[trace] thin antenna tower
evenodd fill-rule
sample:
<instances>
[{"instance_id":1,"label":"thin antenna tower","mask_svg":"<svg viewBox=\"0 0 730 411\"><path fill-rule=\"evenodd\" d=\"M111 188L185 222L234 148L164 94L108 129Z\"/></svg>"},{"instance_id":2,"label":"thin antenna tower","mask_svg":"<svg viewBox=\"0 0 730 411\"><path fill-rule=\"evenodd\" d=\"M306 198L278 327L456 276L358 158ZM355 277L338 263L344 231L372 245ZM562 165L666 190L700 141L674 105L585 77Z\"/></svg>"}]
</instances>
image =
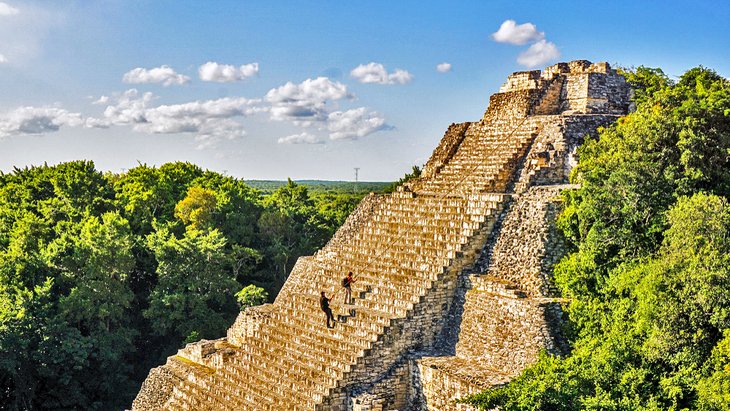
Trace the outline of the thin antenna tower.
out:
<instances>
[{"instance_id":1,"label":"thin antenna tower","mask_svg":"<svg viewBox=\"0 0 730 411\"><path fill-rule=\"evenodd\" d=\"M359 169L361 168L357 167L354 167L355 175L355 183L353 187L353 192L354 194L357 190L357 188Z\"/></svg>"}]
</instances>

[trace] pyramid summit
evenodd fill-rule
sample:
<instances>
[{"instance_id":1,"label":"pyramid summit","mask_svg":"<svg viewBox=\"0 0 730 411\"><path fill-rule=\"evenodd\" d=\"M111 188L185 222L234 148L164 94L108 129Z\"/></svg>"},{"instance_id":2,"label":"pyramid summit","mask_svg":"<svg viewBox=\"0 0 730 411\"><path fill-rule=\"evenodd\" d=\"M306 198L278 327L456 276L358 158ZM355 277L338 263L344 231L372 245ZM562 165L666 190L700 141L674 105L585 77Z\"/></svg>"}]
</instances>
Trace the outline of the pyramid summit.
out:
<instances>
[{"instance_id":1,"label":"pyramid summit","mask_svg":"<svg viewBox=\"0 0 730 411\"><path fill-rule=\"evenodd\" d=\"M367 196L325 247L312 256L300 258L274 303L246 309L222 339L189 344L161 366L151 370L132 406L134 410L463 410L469 407L455 404L453 400L511 380L536 360L540 349L559 354L566 349L560 330L562 303L551 284L552 267L566 251L554 223L561 209L560 190L567 188L569 173L577 162L576 150L586 137L630 111L630 86L609 64L580 60L531 71L513 73L493 96L481 120L450 125L419 177L403 185L393 194ZM345 306L340 281L349 270L355 273L354 304ZM335 296L330 305L339 322L329 329L319 303L320 292Z\"/></svg>"}]
</instances>

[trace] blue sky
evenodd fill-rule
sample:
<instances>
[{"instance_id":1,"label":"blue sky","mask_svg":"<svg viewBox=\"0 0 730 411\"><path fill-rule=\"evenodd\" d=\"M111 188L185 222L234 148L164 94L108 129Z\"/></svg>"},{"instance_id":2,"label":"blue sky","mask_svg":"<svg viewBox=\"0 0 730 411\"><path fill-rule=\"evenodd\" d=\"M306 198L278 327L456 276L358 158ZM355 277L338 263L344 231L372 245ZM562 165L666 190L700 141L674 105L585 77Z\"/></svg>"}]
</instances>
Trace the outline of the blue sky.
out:
<instances>
[{"instance_id":1,"label":"blue sky","mask_svg":"<svg viewBox=\"0 0 730 411\"><path fill-rule=\"evenodd\" d=\"M414 165L424 163L450 123L479 120L489 99L510 72L581 59L631 66L660 67L672 77L700 64L730 77L730 2L616 1L612 2L476 1L381 1L359 2L327 1L36 1L0 0L0 170L79 159L92 159L99 169L118 172L141 163L158 165L178 159L246 179L353 179L353 167L360 167L360 180L379 181L398 179Z\"/></svg>"}]
</instances>

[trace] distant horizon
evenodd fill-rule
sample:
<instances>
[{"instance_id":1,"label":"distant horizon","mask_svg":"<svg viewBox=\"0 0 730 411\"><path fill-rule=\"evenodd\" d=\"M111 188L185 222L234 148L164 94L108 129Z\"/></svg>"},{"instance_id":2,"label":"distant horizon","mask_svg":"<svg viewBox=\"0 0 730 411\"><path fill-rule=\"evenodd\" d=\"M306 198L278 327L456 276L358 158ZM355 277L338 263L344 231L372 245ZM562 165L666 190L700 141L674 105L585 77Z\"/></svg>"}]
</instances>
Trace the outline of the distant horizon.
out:
<instances>
[{"instance_id":1,"label":"distant horizon","mask_svg":"<svg viewBox=\"0 0 730 411\"><path fill-rule=\"evenodd\" d=\"M90 158L101 171L121 172L141 162L153 166L180 160L240 178L265 180L306 179L348 181L358 166L361 179L392 182L426 161L450 124L480 119L490 99L511 72L543 68L558 62L582 59L614 65L660 67L673 79L700 64L730 77L730 64L723 50L730 49L730 4L723 2L647 2L575 3L546 8L540 2L370 2L365 6L324 0L315 7L303 1L246 4L232 1L199 4L163 0L152 2L55 2L44 0L0 0L0 171Z\"/></svg>"},{"instance_id":2,"label":"distant horizon","mask_svg":"<svg viewBox=\"0 0 730 411\"><path fill-rule=\"evenodd\" d=\"M311 178L304 177L300 178L285 177L281 178L248 178L244 176L238 176L230 174L227 170L215 170L201 166L195 163L189 162L200 167L204 170L216 172L228 176L245 181L276 182L285 182L289 179L295 182L304 182L308 181L317 182L344 182L361 183L365 184L370 183L391 183L403 177L402 175L392 180L365 180L359 179L355 182L354 175L352 180L344 179L337 180L333 179ZM176 160L160 164L153 165L144 163L128 167L122 168L118 170L103 169L98 166L94 160L86 159L71 159L52 163L46 162L39 164L29 164L21 166L11 166L7 169L0 169L0 173L8 174L13 172L15 167L19 169L47 166L52 167L65 163L77 161L89 161L93 162L96 169L101 172L110 172L117 175L126 173L127 171L136 167L143 166L158 168L162 165L177 162L187 162L180 160ZM423 165L417 165L420 167Z\"/></svg>"}]
</instances>

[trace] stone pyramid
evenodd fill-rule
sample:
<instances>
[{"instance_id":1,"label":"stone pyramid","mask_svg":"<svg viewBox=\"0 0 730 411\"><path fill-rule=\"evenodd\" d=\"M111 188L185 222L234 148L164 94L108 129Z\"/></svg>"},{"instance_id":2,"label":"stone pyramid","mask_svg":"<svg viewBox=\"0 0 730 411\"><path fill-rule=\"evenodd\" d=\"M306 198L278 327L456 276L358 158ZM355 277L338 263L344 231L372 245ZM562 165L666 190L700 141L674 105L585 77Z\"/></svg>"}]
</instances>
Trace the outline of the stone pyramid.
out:
<instances>
[{"instance_id":1,"label":"stone pyramid","mask_svg":"<svg viewBox=\"0 0 730 411\"><path fill-rule=\"evenodd\" d=\"M565 252L553 221L560 210L560 190L566 187L570 171L576 162L576 150L585 138L629 111L630 89L624 78L607 64L573 61L538 70L514 73L492 98L482 120L450 126L420 176L390 195L368 195L326 246L312 256L300 258L274 303L246 309L228 331L227 338L190 344L150 372L133 404L133 410L466 410L469 406L456 404L453 400L508 381L536 360L540 349L559 354L565 348L559 332L563 303L550 285L552 266ZM341 291L331 305L340 322L330 330L318 302L320 290L330 295L340 289L340 280L347 271L355 272L354 305L344 305Z\"/></svg>"}]
</instances>

